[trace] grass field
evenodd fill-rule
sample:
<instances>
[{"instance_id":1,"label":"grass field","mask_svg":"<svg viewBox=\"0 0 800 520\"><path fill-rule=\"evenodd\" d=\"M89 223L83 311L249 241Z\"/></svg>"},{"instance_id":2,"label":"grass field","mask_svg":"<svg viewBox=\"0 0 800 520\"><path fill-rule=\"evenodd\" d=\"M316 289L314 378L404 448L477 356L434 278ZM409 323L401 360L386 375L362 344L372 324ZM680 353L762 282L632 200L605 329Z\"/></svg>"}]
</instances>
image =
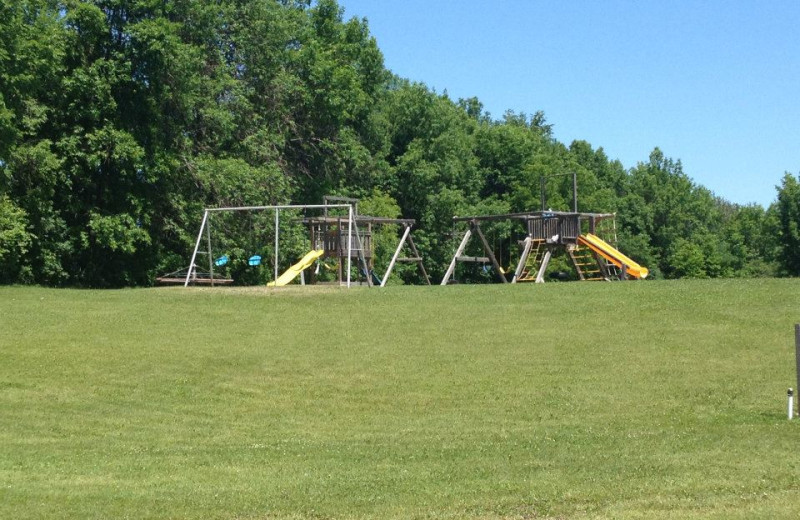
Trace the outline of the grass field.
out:
<instances>
[{"instance_id":1,"label":"grass field","mask_svg":"<svg viewBox=\"0 0 800 520\"><path fill-rule=\"evenodd\" d=\"M800 421L786 421L786 389L795 382L793 324L800 321L800 280L753 280L421 287L334 289L167 289L96 291L0 287L0 518L649 518L800 518Z\"/></svg>"}]
</instances>

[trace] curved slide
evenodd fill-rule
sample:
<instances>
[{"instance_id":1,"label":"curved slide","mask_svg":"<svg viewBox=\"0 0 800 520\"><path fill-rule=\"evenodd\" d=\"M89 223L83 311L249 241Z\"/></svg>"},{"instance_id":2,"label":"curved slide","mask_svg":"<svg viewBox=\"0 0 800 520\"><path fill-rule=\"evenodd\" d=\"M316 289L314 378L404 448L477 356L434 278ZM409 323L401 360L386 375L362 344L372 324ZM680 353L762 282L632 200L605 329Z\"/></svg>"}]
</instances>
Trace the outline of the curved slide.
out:
<instances>
[{"instance_id":1,"label":"curved slide","mask_svg":"<svg viewBox=\"0 0 800 520\"><path fill-rule=\"evenodd\" d=\"M643 279L648 276L649 270L645 267L640 265L620 252L609 244L593 234L589 233L578 237L578 242L589 247L595 252L621 269L624 264L627 274L634 277Z\"/></svg>"},{"instance_id":2,"label":"curved slide","mask_svg":"<svg viewBox=\"0 0 800 520\"><path fill-rule=\"evenodd\" d=\"M312 265L316 259L320 257L325 252L322 250L313 250L308 253L299 261L288 269L278 277L276 281L267 283L267 287L278 287L287 285L303 271Z\"/></svg>"}]
</instances>

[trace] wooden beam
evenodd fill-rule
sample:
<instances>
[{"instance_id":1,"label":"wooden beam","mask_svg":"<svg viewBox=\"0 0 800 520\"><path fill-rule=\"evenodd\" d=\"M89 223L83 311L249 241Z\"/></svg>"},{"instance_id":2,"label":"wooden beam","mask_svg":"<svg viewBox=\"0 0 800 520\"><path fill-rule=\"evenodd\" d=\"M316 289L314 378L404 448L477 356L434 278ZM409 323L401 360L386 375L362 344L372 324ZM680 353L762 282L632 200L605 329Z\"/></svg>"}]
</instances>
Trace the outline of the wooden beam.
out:
<instances>
[{"instance_id":1,"label":"wooden beam","mask_svg":"<svg viewBox=\"0 0 800 520\"><path fill-rule=\"evenodd\" d=\"M391 260L386 272L383 277L381 281L380 287L385 287L386 284L395 264L398 257L406 240L409 235L411 226L406 224L404 232L401 239Z\"/></svg>"},{"instance_id":2,"label":"wooden beam","mask_svg":"<svg viewBox=\"0 0 800 520\"><path fill-rule=\"evenodd\" d=\"M477 221L474 221L472 224L480 239L483 245L484 249L492 263L494 269L497 275L503 283L508 283L508 282L504 275L496 258L492 249L488 243Z\"/></svg>"},{"instance_id":3,"label":"wooden beam","mask_svg":"<svg viewBox=\"0 0 800 520\"><path fill-rule=\"evenodd\" d=\"M472 233L468 228L464 235L460 244L457 249L445 274L440 285L446 285L452 276L455 268L458 257L462 254L470 237Z\"/></svg>"},{"instance_id":4,"label":"wooden beam","mask_svg":"<svg viewBox=\"0 0 800 520\"><path fill-rule=\"evenodd\" d=\"M456 222L485 221L494 221L516 219L520 219L524 220L540 218L547 216L563 216L578 215L584 218L594 217L601 218L610 218L616 215L612 213L587 213L556 211L528 211L530 212L511 213L491 215L467 216L462 217L454 216L452 220Z\"/></svg>"},{"instance_id":5,"label":"wooden beam","mask_svg":"<svg viewBox=\"0 0 800 520\"><path fill-rule=\"evenodd\" d=\"M521 213L513 213L490 215L461 217L455 216L451 219L455 222L489 221L494 221L514 219L525 219L531 216L533 212L523 212Z\"/></svg>"},{"instance_id":6,"label":"wooden beam","mask_svg":"<svg viewBox=\"0 0 800 520\"><path fill-rule=\"evenodd\" d=\"M533 240L528 235L523 242L523 251L517 265L514 275L512 279L512 284L517 283L518 279L521 275L531 250Z\"/></svg>"},{"instance_id":7,"label":"wooden beam","mask_svg":"<svg viewBox=\"0 0 800 520\"><path fill-rule=\"evenodd\" d=\"M585 277L581 268L574 254L574 250L567 248L567 253L581 281L585 281Z\"/></svg>"},{"instance_id":8,"label":"wooden beam","mask_svg":"<svg viewBox=\"0 0 800 520\"><path fill-rule=\"evenodd\" d=\"M370 271L369 266L366 259L363 243L360 236L360 232L357 224L354 220L353 227L355 231L355 235L358 248L358 256L359 260L362 264L368 288L373 286L371 279Z\"/></svg>"},{"instance_id":9,"label":"wooden beam","mask_svg":"<svg viewBox=\"0 0 800 520\"><path fill-rule=\"evenodd\" d=\"M486 263L489 263L490 261L489 257L473 256L458 256L457 259L460 262Z\"/></svg>"},{"instance_id":10,"label":"wooden beam","mask_svg":"<svg viewBox=\"0 0 800 520\"><path fill-rule=\"evenodd\" d=\"M795 389L795 393L796 395L800 393L800 324L795 324L795 336L796 358L796 368L797 386ZM798 395L798 407L800 407L800 395ZM797 411L800 413L800 410Z\"/></svg>"},{"instance_id":11,"label":"wooden beam","mask_svg":"<svg viewBox=\"0 0 800 520\"><path fill-rule=\"evenodd\" d=\"M375 217L360 215L354 217L355 222L361 224L384 224L389 225L393 224L412 225L416 223L415 219L397 219L381 217ZM300 221L306 224L319 223L335 223L338 221L338 217L334 216L311 216L298 219Z\"/></svg>"},{"instance_id":12,"label":"wooden beam","mask_svg":"<svg viewBox=\"0 0 800 520\"><path fill-rule=\"evenodd\" d=\"M422 258L413 241L411 234L409 234L408 238L408 242L412 252L417 260L418 266L427 284L427 285L431 285L430 279L424 267L423 263Z\"/></svg>"},{"instance_id":13,"label":"wooden beam","mask_svg":"<svg viewBox=\"0 0 800 520\"><path fill-rule=\"evenodd\" d=\"M592 255L595 260L598 266L601 276L607 281L612 279L610 272L608 268L608 265L604 258L599 255L592 249Z\"/></svg>"},{"instance_id":14,"label":"wooden beam","mask_svg":"<svg viewBox=\"0 0 800 520\"><path fill-rule=\"evenodd\" d=\"M552 255L552 251L548 248L542 260L542 262L536 278L535 283L544 283L545 281L544 276L548 265Z\"/></svg>"}]
</instances>

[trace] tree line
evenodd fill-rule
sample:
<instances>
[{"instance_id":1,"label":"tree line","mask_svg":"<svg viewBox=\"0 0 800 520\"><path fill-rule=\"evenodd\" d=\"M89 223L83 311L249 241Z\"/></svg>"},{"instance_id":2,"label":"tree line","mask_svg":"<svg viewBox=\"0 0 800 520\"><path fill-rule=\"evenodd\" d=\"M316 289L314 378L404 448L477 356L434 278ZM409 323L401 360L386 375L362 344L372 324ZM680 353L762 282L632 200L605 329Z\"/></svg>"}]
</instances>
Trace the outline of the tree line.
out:
<instances>
[{"instance_id":1,"label":"tree line","mask_svg":"<svg viewBox=\"0 0 800 520\"><path fill-rule=\"evenodd\" d=\"M508 112L497 119L486 113L478 98L457 99L392 74L384 65L382 55L364 19L346 19L336 0L222 0L211 2L144 0L1 0L0 5L0 282L105 287L152 284L156 275L185 266L205 206L320 202L324 194L355 196L381 216L417 218L416 241L433 276L441 278L453 249L452 216L526 211L540 207L540 179L545 178L549 207L568 210L571 199L571 178L552 175L576 172L580 186L580 211L617 213L619 248L662 278L800 275L800 181L788 173L779 182L776 201L767 208L729 203L688 178L680 163L656 149L643 161L628 169L585 141L558 143L544 115ZM512 230L499 224L492 234L510 259L514 241Z\"/></svg>"}]
</instances>

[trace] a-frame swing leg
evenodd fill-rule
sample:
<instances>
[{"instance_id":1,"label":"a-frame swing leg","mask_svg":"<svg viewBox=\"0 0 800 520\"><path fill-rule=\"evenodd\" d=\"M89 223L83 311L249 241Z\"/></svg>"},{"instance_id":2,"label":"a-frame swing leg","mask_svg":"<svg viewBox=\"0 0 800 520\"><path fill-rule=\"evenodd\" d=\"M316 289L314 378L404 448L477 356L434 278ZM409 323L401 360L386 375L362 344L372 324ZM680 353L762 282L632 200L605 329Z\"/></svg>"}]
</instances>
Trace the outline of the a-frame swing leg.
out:
<instances>
[{"instance_id":1,"label":"a-frame swing leg","mask_svg":"<svg viewBox=\"0 0 800 520\"><path fill-rule=\"evenodd\" d=\"M369 268L364 252L363 244L361 239L360 234L357 224L354 219L353 224L359 255L359 261L361 262L365 275L366 281L369 288L373 286L371 279Z\"/></svg>"},{"instance_id":2,"label":"a-frame swing leg","mask_svg":"<svg viewBox=\"0 0 800 520\"><path fill-rule=\"evenodd\" d=\"M535 283L545 283L544 275L545 273L552 255L550 248L545 253L544 257L543 257L541 265L536 278Z\"/></svg>"},{"instance_id":3,"label":"a-frame swing leg","mask_svg":"<svg viewBox=\"0 0 800 520\"><path fill-rule=\"evenodd\" d=\"M527 236L524 241L523 250L518 263L513 277L511 283L513 284L517 283L518 278L520 277L524 269L532 247L532 240L530 236Z\"/></svg>"},{"instance_id":4,"label":"a-frame swing leg","mask_svg":"<svg viewBox=\"0 0 800 520\"><path fill-rule=\"evenodd\" d=\"M385 287L385 286L392 271L399 255L405 242L409 235L411 229L409 225L406 225L403 235L393 256L388 267L386 272L383 277L381 281L380 287Z\"/></svg>"},{"instance_id":5,"label":"a-frame swing leg","mask_svg":"<svg viewBox=\"0 0 800 520\"><path fill-rule=\"evenodd\" d=\"M508 282L503 273L491 247L489 245L477 221L473 221L471 224L474 228L483 245L484 250L492 263L494 269L503 284Z\"/></svg>"},{"instance_id":6,"label":"a-frame swing leg","mask_svg":"<svg viewBox=\"0 0 800 520\"><path fill-rule=\"evenodd\" d=\"M424 267L421 255L419 253L413 241L411 234L409 232L408 241L409 245L415 258L418 258L417 263L420 271L426 281L427 285L431 285L430 279Z\"/></svg>"},{"instance_id":7,"label":"a-frame swing leg","mask_svg":"<svg viewBox=\"0 0 800 520\"><path fill-rule=\"evenodd\" d=\"M456 264L458 258L463 252L467 244L472 233L471 229L467 229L464 235L460 244L457 249L445 274L440 285L447 285L454 272Z\"/></svg>"}]
</instances>

